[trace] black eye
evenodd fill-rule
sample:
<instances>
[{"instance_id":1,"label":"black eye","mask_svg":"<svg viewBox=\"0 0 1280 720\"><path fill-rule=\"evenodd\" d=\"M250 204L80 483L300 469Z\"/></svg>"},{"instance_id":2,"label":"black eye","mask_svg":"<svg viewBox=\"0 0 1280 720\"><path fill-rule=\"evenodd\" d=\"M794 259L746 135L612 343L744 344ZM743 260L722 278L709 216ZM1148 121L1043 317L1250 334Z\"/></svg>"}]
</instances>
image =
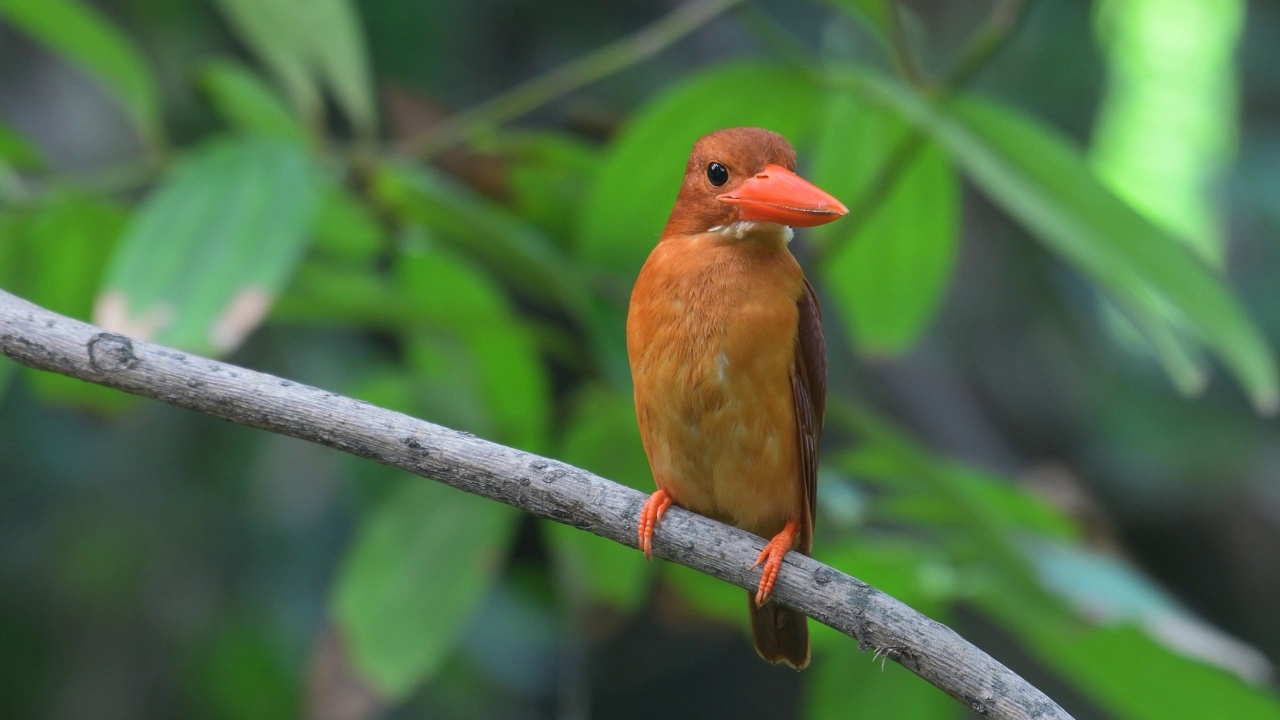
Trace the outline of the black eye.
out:
<instances>
[{"instance_id":1,"label":"black eye","mask_svg":"<svg viewBox=\"0 0 1280 720\"><path fill-rule=\"evenodd\" d=\"M707 168L707 177L711 184L717 187L722 186L729 180L729 172L724 166L716 162L711 162Z\"/></svg>"}]
</instances>

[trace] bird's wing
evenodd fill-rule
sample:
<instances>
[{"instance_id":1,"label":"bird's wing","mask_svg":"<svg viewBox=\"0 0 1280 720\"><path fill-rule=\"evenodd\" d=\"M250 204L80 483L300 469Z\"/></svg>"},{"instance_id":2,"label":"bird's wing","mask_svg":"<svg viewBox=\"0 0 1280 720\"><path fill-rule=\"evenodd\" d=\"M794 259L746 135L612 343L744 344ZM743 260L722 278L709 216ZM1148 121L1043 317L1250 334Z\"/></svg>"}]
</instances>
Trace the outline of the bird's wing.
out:
<instances>
[{"instance_id":1,"label":"bird's wing","mask_svg":"<svg viewBox=\"0 0 1280 720\"><path fill-rule=\"evenodd\" d=\"M815 292L806 278L802 292L797 301L799 313L792 384L800 458L804 515L801 531L800 549L807 555L811 550L816 509L819 442L824 419L827 375L826 353L821 321L821 308Z\"/></svg>"}]
</instances>

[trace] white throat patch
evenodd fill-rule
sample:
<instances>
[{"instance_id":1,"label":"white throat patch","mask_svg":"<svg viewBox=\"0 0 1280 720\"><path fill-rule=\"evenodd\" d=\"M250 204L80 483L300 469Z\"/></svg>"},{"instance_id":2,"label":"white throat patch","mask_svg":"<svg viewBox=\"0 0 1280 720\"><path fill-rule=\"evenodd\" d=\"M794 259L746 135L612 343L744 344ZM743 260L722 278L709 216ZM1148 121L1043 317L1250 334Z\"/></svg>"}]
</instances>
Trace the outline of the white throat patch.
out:
<instances>
[{"instance_id":1,"label":"white throat patch","mask_svg":"<svg viewBox=\"0 0 1280 720\"><path fill-rule=\"evenodd\" d=\"M789 244L795 234L791 227L774 223L751 221L738 221L727 225L719 225L709 228L709 232L717 233L728 239L742 240L749 234L775 234L780 235L785 243Z\"/></svg>"}]
</instances>

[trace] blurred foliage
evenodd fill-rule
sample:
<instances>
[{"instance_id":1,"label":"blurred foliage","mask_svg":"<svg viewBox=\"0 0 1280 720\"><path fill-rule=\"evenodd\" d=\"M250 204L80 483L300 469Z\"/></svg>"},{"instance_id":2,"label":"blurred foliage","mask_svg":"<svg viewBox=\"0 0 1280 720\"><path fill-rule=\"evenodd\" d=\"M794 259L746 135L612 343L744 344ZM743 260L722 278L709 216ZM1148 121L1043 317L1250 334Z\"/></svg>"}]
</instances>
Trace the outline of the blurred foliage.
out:
<instances>
[{"instance_id":1,"label":"blurred foliage","mask_svg":"<svg viewBox=\"0 0 1280 720\"><path fill-rule=\"evenodd\" d=\"M213 0L204 7L0 0L0 34L24 40L0 53L24 73L82 73L71 112L109 119L85 140L110 148L87 163L74 152L86 126L31 85L0 83L0 287L57 311L201 354L220 355L578 465L646 492L652 485L634 421L622 334L630 285L662 228L694 139L721 126L760 125L782 132L798 147L803 172L849 204L852 215L795 243L823 299L832 372L815 555L960 629L1084 718L1280 717L1280 701L1267 683L1280 643L1272 617L1280 436L1231 391L1209 390L1209 357L1218 358L1259 414L1275 414L1280 398L1273 344L1280 329L1272 272L1280 251L1249 239L1280 226L1250 205L1278 197L1276 170L1248 170L1240 207L1222 197L1241 127L1233 53L1276 41L1280 16L1263 16L1267 37L1241 36L1243 3L1105 1L1096 11L1100 50L1059 27L1090 28L1083 5L996 0L988 7L859 0L809 4L698 0L636 32L658 9L624 4L567 10L550 3L379 3ZM814 626L815 664L799 684L748 657L742 591L568 527L532 521L511 509L297 443L231 427L0 360L0 714L7 716L394 717L629 716L727 714L796 717L963 717L963 706L830 629ZM1250 529L1228 561L1254 574L1195 573L1194 555L1141 545L1150 509L1163 509L1184 545L1229 526ZM1232 268L1228 213L1246 213L1243 268ZM1164 589L1125 555L1125 537L1173 585ZM1107 82L1091 144L1087 129L1104 65ZM1201 400L1172 399L1156 368ZM490 99L444 122L444 105ZM1231 500L1264 510L1238 524ZM1200 619L1205 611L1258 649ZM1083 81L1062 69L1084 54ZM498 88L565 64L505 94ZM738 691L707 696L722 676ZM627 32L634 40L583 54ZM1280 97L1272 71L1257 83Z\"/></svg>"}]
</instances>

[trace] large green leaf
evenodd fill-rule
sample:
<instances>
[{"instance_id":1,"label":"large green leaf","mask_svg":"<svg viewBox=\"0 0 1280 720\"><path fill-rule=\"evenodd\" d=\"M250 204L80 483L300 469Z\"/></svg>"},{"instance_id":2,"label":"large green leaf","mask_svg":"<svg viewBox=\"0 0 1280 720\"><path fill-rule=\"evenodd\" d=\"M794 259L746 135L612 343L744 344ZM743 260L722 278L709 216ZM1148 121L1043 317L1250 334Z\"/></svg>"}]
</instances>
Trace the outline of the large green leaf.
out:
<instances>
[{"instance_id":1,"label":"large green leaf","mask_svg":"<svg viewBox=\"0 0 1280 720\"><path fill-rule=\"evenodd\" d=\"M955 173L937 147L931 142L903 167L893 185L874 207L862 208L862 214L819 228L824 245L822 270L826 288L841 310L835 316L846 322L859 350L868 354L891 355L907 351L937 312L954 265L959 197ZM855 204L866 193L908 129L897 115L852 93L832 93L827 104L824 123L814 153L813 180L824 189Z\"/></svg>"},{"instance_id":2,"label":"large green leaf","mask_svg":"<svg viewBox=\"0 0 1280 720\"><path fill-rule=\"evenodd\" d=\"M583 259L596 267L618 273L622 277L634 277L659 237L680 186L690 150L700 136L723 127L760 126L782 133L794 144L803 144L811 137L821 94L812 76L796 69L757 63L743 63L718 67L692 76L670 88L639 110L612 146L580 211L576 243Z\"/></svg>"},{"instance_id":3,"label":"large green leaf","mask_svg":"<svg viewBox=\"0 0 1280 720\"><path fill-rule=\"evenodd\" d=\"M235 347L262 319L289 278L308 243L321 189L317 171L303 147L293 142L255 137L213 141L192 152L144 202L113 256L94 312L99 325L200 353L225 353Z\"/></svg>"},{"instance_id":4,"label":"large green leaf","mask_svg":"<svg viewBox=\"0 0 1280 720\"><path fill-rule=\"evenodd\" d=\"M332 590L332 608L356 671L392 699L401 699L438 670L453 648L498 575L519 516L515 509L429 481L409 480L365 516Z\"/></svg>"},{"instance_id":5,"label":"large green leaf","mask_svg":"<svg viewBox=\"0 0 1280 720\"><path fill-rule=\"evenodd\" d=\"M138 49L93 7L77 0L0 0L0 14L15 26L66 59L103 84L122 104L141 135L149 141L159 142L163 136L158 95L155 81Z\"/></svg>"},{"instance_id":6,"label":"large green leaf","mask_svg":"<svg viewBox=\"0 0 1280 720\"><path fill-rule=\"evenodd\" d=\"M1043 242L1079 268L1127 308L1140 308L1132 317L1139 324L1161 320L1185 326L1218 355L1240 380L1259 411L1268 414L1280 409L1280 381L1270 348L1225 284L1173 237L1152 224L1098 181L1076 146L1049 127L1005 105L970 97L958 98L943 112L914 93L894 83L864 73L852 80L874 97L888 103L939 141L998 205L1027 226Z\"/></svg>"}]
</instances>

